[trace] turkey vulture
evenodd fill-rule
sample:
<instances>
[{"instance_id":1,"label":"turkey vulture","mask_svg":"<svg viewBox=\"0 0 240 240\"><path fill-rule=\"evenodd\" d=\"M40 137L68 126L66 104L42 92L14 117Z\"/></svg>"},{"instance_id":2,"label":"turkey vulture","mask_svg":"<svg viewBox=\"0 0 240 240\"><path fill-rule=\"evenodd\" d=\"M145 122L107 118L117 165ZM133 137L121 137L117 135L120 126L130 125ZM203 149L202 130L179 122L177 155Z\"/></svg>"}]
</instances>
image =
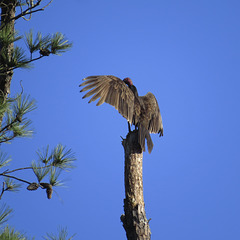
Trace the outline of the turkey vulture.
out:
<instances>
[{"instance_id":1,"label":"turkey vulture","mask_svg":"<svg viewBox=\"0 0 240 240\"><path fill-rule=\"evenodd\" d=\"M92 96L88 103L96 100L100 98L96 105L99 106L105 102L115 107L122 116L128 120L129 127L129 131L131 131L130 124L133 124L138 130L138 142L144 152L145 149L145 139L147 140L148 150L150 154L153 148L153 144L149 133L158 133L163 137L163 128L162 119L157 101L155 97L152 93L148 92L145 96L139 96L136 88L133 84L131 78L124 78L122 81L120 78L110 75L99 75L97 76L90 76L84 79L82 84L80 84L80 87L83 87L80 92L90 90L82 98Z\"/></svg>"}]
</instances>

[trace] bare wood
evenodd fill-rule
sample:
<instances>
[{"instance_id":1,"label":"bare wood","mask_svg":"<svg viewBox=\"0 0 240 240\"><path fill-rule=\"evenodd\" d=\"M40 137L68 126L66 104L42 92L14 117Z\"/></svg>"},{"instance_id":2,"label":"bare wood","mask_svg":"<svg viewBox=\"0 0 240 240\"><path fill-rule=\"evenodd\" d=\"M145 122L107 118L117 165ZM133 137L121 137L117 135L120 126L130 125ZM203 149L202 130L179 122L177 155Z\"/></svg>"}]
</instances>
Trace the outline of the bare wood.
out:
<instances>
[{"instance_id":1,"label":"bare wood","mask_svg":"<svg viewBox=\"0 0 240 240\"><path fill-rule=\"evenodd\" d=\"M121 216L121 221L123 222L123 226L126 232L127 238L129 240L151 240L151 233L149 225L149 221L146 217L144 200L143 195L142 165L143 155L141 147L138 142L138 131L134 131L129 133L122 143L124 148L125 154L125 188L124 211L126 213Z\"/></svg>"}]
</instances>

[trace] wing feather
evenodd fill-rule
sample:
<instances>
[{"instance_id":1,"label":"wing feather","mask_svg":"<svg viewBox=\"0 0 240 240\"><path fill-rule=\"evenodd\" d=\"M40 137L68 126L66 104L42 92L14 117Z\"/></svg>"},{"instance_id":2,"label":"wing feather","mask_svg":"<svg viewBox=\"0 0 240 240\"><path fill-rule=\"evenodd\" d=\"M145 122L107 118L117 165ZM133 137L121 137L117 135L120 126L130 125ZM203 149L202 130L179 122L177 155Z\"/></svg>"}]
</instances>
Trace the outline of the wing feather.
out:
<instances>
[{"instance_id":1,"label":"wing feather","mask_svg":"<svg viewBox=\"0 0 240 240\"><path fill-rule=\"evenodd\" d=\"M82 80L85 81L79 86L83 88L79 92L89 91L82 97L84 98L92 96L88 103L95 101L100 98L98 102L97 101L97 106L99 106L105 102L115 107L121 115L125 118L131 123L133 119L134 103L134 95L130 88L119 78L111 75L100 75L98 76L90 76Z\"/></svg>"},{"instance_id":2,"label":"wing feather","mask_svg":"<svg viewBox=\"0 0 240 240\"><path fill-rule=\"evenodd\" d=\"M82 89L80 92L86 91L93 88L94 87L98 86L98 82L94 81L95 82L91 83ZM88 82L83 82L86 83Z\"/></svg>"},{"instance_id":3,"label":"wing feather","mask_svg":"<svg viewBox=\"0 0 240 240\"><path fill-rule=\"evenodd\" d=\"M152 93L149 92L144 96L142 98L144 102L147 114L148 114L148 129L149 133L160 133L160 136L163 136L163 126L162 119L158 103L155 97Z\"/></svg>"},{"instance_id":4,"label":"wing feather","mask_svg":"<svg viewBox=\"0 0 240 240\"><path fill-rule=\"evenodd\" d=\"M98 86L98 85L93 88L91 89L93 90L91 90L84 95L83 98L85 98L95 94L97 94L102 91L100 90L105 86L100 86L102 85ZM93 100L88 101L90 102Z\"/></svg>"},{"instance_id":5,"label":"wing feather","mask_svg":"<svg viewBox=\"0 0 240 240\"><path fill-rule=\"evenodd\" d=\"M102 91L102 93L100 99L96 105L97 106L99 106L104 103L107 96L107 90L109 89L104 88Z\"/></svg>"}]
</instances>

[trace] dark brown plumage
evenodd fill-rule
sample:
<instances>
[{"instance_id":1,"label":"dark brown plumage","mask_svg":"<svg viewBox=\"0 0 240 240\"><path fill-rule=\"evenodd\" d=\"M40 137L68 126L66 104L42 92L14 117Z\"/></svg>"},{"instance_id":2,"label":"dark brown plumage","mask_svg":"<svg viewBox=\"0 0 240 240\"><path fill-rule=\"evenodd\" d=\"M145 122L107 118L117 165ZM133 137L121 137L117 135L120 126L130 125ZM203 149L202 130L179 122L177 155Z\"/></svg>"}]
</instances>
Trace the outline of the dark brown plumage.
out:
<instances>
[{"instance_id":1,"label":"dark brown plumage","mask_svg":"<svg viewBox=\"0 0 240 240\"><path fill-rule=\"evenodd\" d=\"M84 82L79 87L83 87L80 92L89 91L82 97L84 98L92 96L89 103L98 99L97 106L101 105L105 102L115 107L122 116L128 120L129 124L133 124L137 127L138 131L138 141L142 149L145 150L145 139L147 139L148 151L151 152L153 147L153 144L149 133L158 133L163 137L163 128L162 119L157 101L155 97L152 93L148 92L145 96L139 96L136 87L132 84L132 80L130 78L126 78L122 80L120 78L110 75L100 75L98 76L90 76L84 79L83 78Z\"/></svg>"}]
</instances>

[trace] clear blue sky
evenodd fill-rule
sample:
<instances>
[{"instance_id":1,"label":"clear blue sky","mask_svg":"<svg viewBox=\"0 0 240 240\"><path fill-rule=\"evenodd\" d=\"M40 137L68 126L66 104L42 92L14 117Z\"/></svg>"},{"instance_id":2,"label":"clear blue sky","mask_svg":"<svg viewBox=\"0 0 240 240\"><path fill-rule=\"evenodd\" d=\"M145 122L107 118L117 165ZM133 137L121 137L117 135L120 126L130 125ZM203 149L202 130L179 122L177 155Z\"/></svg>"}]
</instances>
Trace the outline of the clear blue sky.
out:
<instances>
[{"instance_id":1,"label":"clear blue sky","mask_svg":"<svg viewBox=\"0 0 240 240\"><path fill-rule=\"evenodd\" d=\"M239 152L240 134L239 122L240 84L240 2L236 0L224 1L189 1L135 1L118 1L102 0L74 1L68 2L59 0L54 2L43 12L36 13L30 22L18 21L16 27L22 34L31 28L44 34L60 31L65 34L74 44L72 50L60 57L52 56L38 61L33 70L16 70L11 88L13 94L21 90L19 81L23 80L24 91L36 99L38 108L28 116L33 122L35 133L32 139L20 139L2 147L13 157L12 168L27 166L32 160L37 158L35 151L49 144L52 148L59 143L66 145L75 152L77 157L76 168L69 174L63 175L67 188L55 188L62 202L54 192L53 198L49 201L43 191L29 192L24 188L18 193L6 193L2 199L14 209L14 214L8 223L38 239L47 232L54 232L59 225L67 226L69 233L77 233L76 239L112 239L117 240L126 239L124 230L120 221L120 216L123 212L124 186L124 155L120 136L126 137L127 131L127 122L114 108L106 104L98 107L83 100L78 86L84 77L91 75L112 74L121 78L131 77L141 96L149 91L153 92L158 100L163 118L164 130L164 138L153 135L154 148L152 154L144 153L143 168L144 194L147 218L152 218L150 225L153 240L236 240L240 239L240 156ZM29 172L28 181L34 180Z\"/></svg>"}]
</instances>

